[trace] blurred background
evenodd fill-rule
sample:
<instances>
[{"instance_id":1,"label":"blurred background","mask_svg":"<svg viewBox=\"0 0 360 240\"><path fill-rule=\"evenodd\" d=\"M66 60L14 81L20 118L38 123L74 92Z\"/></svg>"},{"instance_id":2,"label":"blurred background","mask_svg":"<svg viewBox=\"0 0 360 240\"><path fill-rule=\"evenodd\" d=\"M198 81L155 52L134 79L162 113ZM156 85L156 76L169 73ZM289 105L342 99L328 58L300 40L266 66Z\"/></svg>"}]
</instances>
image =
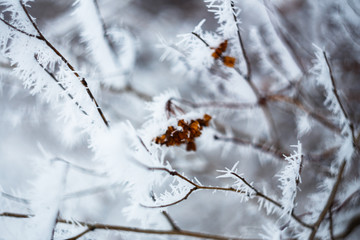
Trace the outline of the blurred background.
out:
<instances>
[{"instance_id":1,"label":"blurred background","mask_svg":"<svg viewBox=\"0 0 360 240\"><path fill-rule=\"evenodd\" d=\"M323 106L323 91L315 83L310 73L314 57L313 43L326 50L334 70L334 76L350 119L358 130L360 114L360 3L355 0L339 1L335 0L323 1L292 0L288 1L266 1L265 8L262 1L235 1L240 11L240 24L244 42L252 65L253 79L262 93L276 92L289 80L304 94L289 94L305 102L310 109L323 115L332 121L331 113ZM206 19L203 29L207 31L216 31L218 24L213 14L208 12L205 2L197 0L153 0L149 1L133 0L116 1L110 0L98 0L100 10L107 28L121 30L130 42L118 41L115 48L130 51L129 56L135 56L134 60L122 59L130 66L124 74L128 86L122 89L100 86L93 89L100 105L112 123L128 120L139 130L149 114L145 106L154 97L170 89L176 89L184 99L221 100L225 97L210 90L221 91L222 84L214 83L211 89L207 75L173 72L174 64L170 61L159 61L165 50L161 47L162 38L171 45L179 41L177 35L191 32L202 19ZM8 59L0 56L0 185L5 192L25 199L32 181L37 175L36 168L43 160L45 152L68 160L95 170L99 163L91 161L93 154L89 149L87 135L82 133L76 126L66 125L66 121L59 118L58 110L50 107L39 95L32 96L12 73L12 67ZM263 129L266 124L262 118L246 111L217 109L206 110L214 117L211 130L198 140L198 152L192 153L177 149L167 155L167 159L174 168L190 177L196 176L200 181L209 185L232 185L230 181L216 179L218 169L231 168L238 160L240 172L246 173L246 178L261 188L271 189L271 194L279 195L278 182L275 176L285 166L273 157L256 151L248 146L240 146L231 142L209 141L215 133L239 138L260 139L265 135L250 136L258 126ZM266 217L264 209L257 213L257 201L241 203L237 195L207 192L201 192L192 195L189 199L168 209L170 214L182 229L245 237L258 237L266 223L274 220L271 215ZM128 198L121 185L107 185L107 179L70 169L66 193L70 196L64 201L61 210L61 215L86 221L131 226L138 226L138 222L127 220L122 211L127 204ZM102 74L81 37L81 28L75 15L75 1L35 0L29 10L43 33L92 83L119 73ZM298 139L303 143L307 160L298 200L298 212L302 213L307 194L316 190L317 182L324 176L329 175L328 165L335 155L319 160L325 150L332 148L333 132L317 123L312 123L313 128L301 137L297 133L297 111L283 103L269 104L276 123L280 141L278 146L286 154L292 151L290 144L296 144ZM126 233L108 233L104 236L100 231L88 234L86 239L155 239L151 236ZM8 211L21 212L28 208L21 203L10 204ZM15 228L23 220L11 219L6 226L0 228ZM293 59L296 68L288 68L284 52ZM243 63L242 56L233 56ZM359 177L359 170L351 177Z\"/></svg>"}]
</instances>

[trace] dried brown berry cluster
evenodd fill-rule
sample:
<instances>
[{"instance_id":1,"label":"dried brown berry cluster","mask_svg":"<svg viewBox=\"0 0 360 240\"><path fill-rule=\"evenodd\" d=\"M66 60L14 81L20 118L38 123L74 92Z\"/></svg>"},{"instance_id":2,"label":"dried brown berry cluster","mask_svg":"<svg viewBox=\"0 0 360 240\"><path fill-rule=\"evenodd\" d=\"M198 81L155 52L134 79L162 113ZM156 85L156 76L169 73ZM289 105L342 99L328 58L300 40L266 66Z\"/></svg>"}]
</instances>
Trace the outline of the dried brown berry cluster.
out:
<instances>
[{"instance_id":1,"label":"dried brown berry cluster","mask_svg":"<svg viewBox=\"0 0 360 240\"><path fill-rule=\"evenodd\" d=\"M226 39L225 41L220 44L219 47L215 48L211 48L216 50L212 53L212 57L216 59L221 58L225 66L233 68L235 64L235 60L237 60L233 57L227 56L222 56L222 54L226 51L228 42Z\"/></svg>"},{"instance_id":2,"label":"dried brown berry cluster","mask_svg":"<svg viewBox=\"0 0 360 240\"><path fill-rule=\"evenodd\" d=\"M206 113L202 119L191 120L188 124L184 119L178 120L178 125L183 129L181 130L175 129L175 127L170 125L164 134L155 138L155 143L157 144L169 146L174 146L174 145L178 146L182 144L186 144L186 151L196 151L195 138L201 136L201 130L209 125L209 121L211 120L211 116Z\"/></svg>"}]
</instances>

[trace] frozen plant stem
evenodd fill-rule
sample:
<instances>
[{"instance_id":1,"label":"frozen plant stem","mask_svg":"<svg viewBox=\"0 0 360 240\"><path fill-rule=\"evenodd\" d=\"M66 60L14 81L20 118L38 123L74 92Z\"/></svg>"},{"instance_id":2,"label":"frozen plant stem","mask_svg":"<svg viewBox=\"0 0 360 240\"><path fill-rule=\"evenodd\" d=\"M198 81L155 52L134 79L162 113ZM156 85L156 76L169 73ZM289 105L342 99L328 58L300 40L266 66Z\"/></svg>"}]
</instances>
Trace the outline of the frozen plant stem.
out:
<instances>
[{"instance_id":1,"label":"frozen plant stem","mask_svg":"<svg viewBox=\"0 0 360 240\"><path fill-rule=\"evenodd\" d=\"M172 176L175 176L180 178L187 182L193 186L184 197L174 202L168 204L155 206L142 206L149 208L160 208L172 206L177 204L185 200L194 192L198 190L202 190L225 191L229 191L238 193L242 194L246 194L245 192L237 190L237 189L231 187L227 188L221 187L203 186L195 183L186 177L180 174L176 171L173 171L166 168L156 167L147 167L148 170L153 171L162 171L166 172ZM236 173L232 173L233 175L237 177L241 180L255 192L255 196L262 198L280 208L283 209L283 207L280 203L257 190L256 188L251 185L243 178L237 174ZM304 222L297 216L292 211L291 215L293 218L295 220L301 225L307 228L312 228L312 226Z\"/></svg>"}]
</instances>

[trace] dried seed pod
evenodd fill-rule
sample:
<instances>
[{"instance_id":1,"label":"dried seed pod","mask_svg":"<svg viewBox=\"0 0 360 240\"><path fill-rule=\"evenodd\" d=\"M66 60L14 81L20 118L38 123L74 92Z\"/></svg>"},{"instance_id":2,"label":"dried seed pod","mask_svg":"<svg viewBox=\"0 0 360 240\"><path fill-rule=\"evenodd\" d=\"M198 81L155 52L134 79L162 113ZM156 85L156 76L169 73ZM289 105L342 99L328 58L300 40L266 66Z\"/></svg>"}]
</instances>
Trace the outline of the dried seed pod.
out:
<instances>
[{"instance_id":1,"label":"dried seed pod","mask_svg":"<svg viewBox=\"0 0 360 240\"><path fill-rule=\"evenodd\" d=\"M196 144L192 141L193 142L188 142L186 148L187 151L196 151Z\"/></svg>"},{"instance_id":2,"label":"dried seed pod","mask_svg":"<svg viewBox=\"0 0 360 240\"><path fill-rule=\"evenodd\" d=\"M227 43L229 42L226 40L220 44L218 48L217 47L213 53L212 52L212 57L214 57L216 59L220 58L223 52L225 52L227 48Z\"/></svg>"},{"instance_id":3,"label":"dried seed pod","mask_svg":"<svg viewBox=\"0 0 360 240\"><path fill-rule=\"evenodd\" d=\"M202 134L201 130L202 130L204 126L208 126L212 116L205 114L203 118L195 119L197 120L192 120L188 124L184 119L178 120L178 124L182 129L177 128L177 129L173 126L169 126L164 134L155 138L154 141L157 144L169 146L174 146L174 145L178 146L182 144L186 144L186 151L196 151L195 138L200 136Z\"/></svg>"},{"instance_id":4,"label":"dried seed pod","mask_svg":"<svg viewBox=\"0 0 360 240\"><path fill-rule=\"evenodd\" d=\"M233 68L235 64L235 58L233 57L228 56L224 56L222 59L223 62L225 66Z\"/></svg>"}]
</instances>

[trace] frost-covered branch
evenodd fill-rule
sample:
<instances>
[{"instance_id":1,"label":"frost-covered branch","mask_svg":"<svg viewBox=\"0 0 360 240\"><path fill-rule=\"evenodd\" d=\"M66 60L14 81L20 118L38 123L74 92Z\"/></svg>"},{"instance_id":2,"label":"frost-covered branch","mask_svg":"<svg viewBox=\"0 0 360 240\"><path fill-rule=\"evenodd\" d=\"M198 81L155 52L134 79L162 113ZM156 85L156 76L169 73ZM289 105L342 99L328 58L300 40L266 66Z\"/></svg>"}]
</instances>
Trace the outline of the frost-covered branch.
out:
<instances>
[{"instance_id":1,"label":"frost-covered branch","mask_svg":"<svg viewBox=\"0 0 360 240\"><path fill-rule=\"evenodd\" d=\"M237 192L235 193L246 194L244 195L249 196L252 194L242 188L236 188L230 187L226 188L222 187L204 186L196 183L192 181L188 178L181 174L176 171L165 168L156 168L148 167L147 169L151 171L161 171L166 172L172 176L175 176L180 178L193 186L184 196L176 201L167 204L152 206L148 206L142 205L143 207L150 208L162 208L172 206L177 204L185 200L194 192L198 190L224 191ZM234 172L229 171L229 173L242 181L253 191L254 195L265 200L270 202L280 209L285 209L280 203L263 193L258 190L251 185L243 178ZM291 211L291 216L300 224L305 227L310 228L312 227L303 221Z\"/></svg>"},{"instance_id":2,"label":"frost-covered branch","mask_svg":"<svg viewBox=\"0 0 360 240\"><path fill-rule=\"evenodd\" d=\"M351 132L352 141L354 146L356 144L356 140L354 130L354 126L352 122L350 120L348 114L345 110L344 106L339 96L337 86L336 88L336 83L334 78L332 69L329 62L328 58L325 51L323 51L323 55L329 71L332 87L332 91L335 97L343 115L346 120L346 123L344 124L348 124L348 126Z\"/></svg>"},{"instance_id":3,"label":"frost-covered branch","mask_svg":"<svg viewBox=\"0 0 360 240\"><path fill-rule=\"evenodd\" d=\"M289 156L285 156L285 160L289 163L285 167L283 171L278 175L281 185L279 186L282 191L282 195L281 202L283 207L283 211L282 216L290 216L294 212L295 202L295 198L297 193L297 189L299 184L301 181L300 173L301 175L303 160L302 145L299 141L298 144L293 146L297 148L294 153Z\"/></svg>"},{"instance_id":4,"label":"frost-covered branch","mask_svg":"<svg viewBox=\"0 0 360 240\"><path fill-rule=\"evenodd\" d=\"M73 73L76 77L76 78L80 80L81 83L85 89L88 95L91 100L95 105L98 112L106 126L109 127L109 124L95 98L91 91L85 78L81 77L79 74L66 58L48 41L42 33L30 15L25 5L22 1L23 0L19 0L23 10L39 36L38 40L39 39L45 42L45 43L56 55L60 57L60 58L68 67Z\"/></svg>"},{"instance_id":5,"label":"frost-covered branch","mask_svg":"<svg viewBox=\"0 0 360 240\"><path fill-rule=\"evenodd\" d=\"M288 206L282 202L277 201L270 197L266 194L260 191L256 188L243 177L237 173L236 167L238 163L238 162L230 169L226 168L226 170L218 170L218 172L225 173L217 178L233 178L238 179L242 182L235 182L236 188L236 189L246 193L248 197L250 197L255 196L268 202L272 204L277 207L283 211L288 211L288 212L289 216L290 216L302 226L307 228L312 229L312 225L308 224L301 220L299 216L295 215L293 209L290 211L287 210ZM243 183L244 185L241 184Z\"/></svg>"}]
</instances>

